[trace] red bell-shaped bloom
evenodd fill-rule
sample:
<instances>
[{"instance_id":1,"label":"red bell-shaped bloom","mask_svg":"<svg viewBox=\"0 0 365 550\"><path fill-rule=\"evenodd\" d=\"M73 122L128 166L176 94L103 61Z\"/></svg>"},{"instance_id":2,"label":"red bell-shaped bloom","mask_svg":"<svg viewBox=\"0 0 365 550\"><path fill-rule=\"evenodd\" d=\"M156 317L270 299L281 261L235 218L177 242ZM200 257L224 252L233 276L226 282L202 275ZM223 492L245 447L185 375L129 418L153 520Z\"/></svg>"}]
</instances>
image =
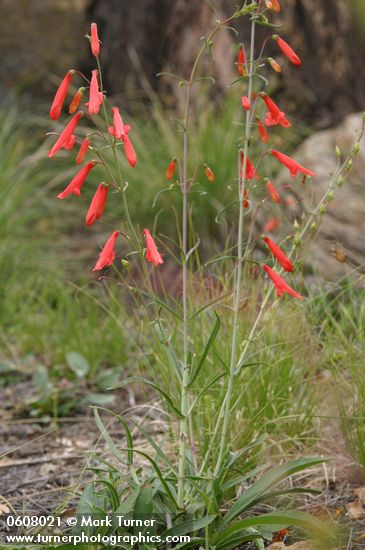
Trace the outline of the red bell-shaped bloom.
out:
<instances>
[{"instance_id":1,"label":"red bell-shaped bloom","mask_svg":"<svg viewBox=\"0 0 365 550\"><path fill-rule=\"evenodd\" d=\"M92 23L91 26L91 46L92 54L96 57L98 57L100 52L100 44L98 36L98 32L96 23Z\"/></svg>"},{"instance_id":2,"label":"red bell-shaped bloom","mask_svg":"<svg viewBox=\"0 0 365 550\"><path fill-rule=\"evenodd\" d=\"M65 148L69 148L72 138L71 136L73 135L77 125L83 114L82 112L77 112L74 116L66 126L53 146L49 152L48 155L51 159L60 149Z\"/></svg>"},{"instance_id":3,"label":"red bell-shaped bloom","mask_svg":"<svg viewBox=\"0 0 365 550\"><path fill-rule=\"evenodd\" d=\"M278 261L283 268L288 272L292 272L293 270L293 265L289 258L287 256L281 249L281 248L274 243L269 237L264 237L264 240L273 255Z\"/></svg>"},{"instance_id":4,"label":"red bell-shaped bloom","mask_svg":"<svg viewBox=\"0 0 365 550\"><path fill-rule=\"evenodd\" d=\"M114 261L115 257L115 242L119 234L119 231L115 230L111 235L105 245L103 249L99 255L99 258L94 267L93 270L94 271L100 270L107 266L111 265Z\"/></svg>"},{"instance_id":5,"label":"red bell-shaped bloom","mask_svg":"<svg viewBox=\"0 0 365 550\"><path fill-rule=\"evenodd\" d=\"M247 111L249 111L251 107L251 105L248 97L246 96L242 96L241 101L242 107Z\"/></svg>"},{"instance_id":6,"label":"red bell-shaped bloom","mask_svg":"<svg viewBox=\"0 0 365 550\"><path fill-rule=\"evenodd\" d=\"M137 157L135 151L131 142L127 134L123 138L125 154L128 162L130 166L135 167L137 163Z\"/></svg>"},{"instance_id":7,"label":"red bell-shaped bloom","mask_svg":"<svg viewBox=\"0 0 365 550\"><path fill-rule=\"evenodd\" d=\"M272 150L271 153L274 156L288 169L292 177L295 178L298 172L302 173L304 175L311 176L315 176L315 172L305 168L290 157L276 150Z\"/></svg>"},{"instance_id":8,"label":"red bell-shaped bloom","mask_svg":"<svg viewBox=\"0 0 365 550\"><path fill-rule=\"evenodd\" d=\"M114 107L112 108L113 116L113 126L109 127L108 129L109 133L113 135L116 139L121 139L126 136L126 132L124 124L121 116L118 107Z\"/></svg>"},{"instance_id":9,"label":"red bell-shaped bloom","mask_svg":"<svg viewBox=\"0 0 365 550\"><path fill-rule=\"evenodd\" d=\"M73 194L80 198L81 193L81 188L84 183L87 176L91 169L96 165L96 161L91 161L80 170L74 177L64 191L56 197L60 199L63 199L69 195Z\"/></svg>"},{"instance_id":10,"label":"red bell-shaped bloom","mask_svg":"<svg viewBox=\"0 0 365 550\"><path fill-rule=\"evenodd\" d=\"M59 86L54 98L50 111L50 118L53 120L57 120L61 113L62 107L66 97L72 76L76 72L73 70L69 70Z\"/></svg>"},{"instance_id":11,"label":"red bell-shaped bloom","mask_svg":"<svg viewBox=\"0 0 365 550\"><path fill-rule=\"evenodd\" d=\"M288 43L279 36L277 35L273 35L273 38L277 43L279 47L284 54L290 61L293 65L298 66L300 66L302 62L300 58L294 51Z\"/></svg>"},{"instance_id":12,"label":"red bell-shaped bloom","mask_svg":"<svg viewBox=\"0 0 365 550\"><path fill-rule=\"evenodd\" d=\"M303 297L292 289L285 281L282 277L281 277L267 265L264 265L263 268L268 275L272 281L275 287L276 291L278 297L282 296L285 293L287 293L298 299L303 299Z\"/></svg>"},{"instance_id":13,"label":"red bell-shaped bloom","mask_svg":"<svg viewBox=\"0 0 365 550\"><path fill-rule=\"evenodd\" d=\"M90 94L89 98L88 107L89 114L98 114L100 107L104 101L104 97L103 93L99 91L98 76L98 70L92 70L92 76L90 86Z\"/></svg>"},{"instance_id":14,"label":"red bell-shaped bloom","mask_svg":"<svg viewBox=\"0 0 365 550\"><path fill-rule=\"evenodd\" d=\"M266 185L271 197L274 201L274 202L279 203L281 202L281 199L279 194L277 190L270 180L267 180L267 181Z\"/></svg>"},{"instance_id":15,"label":"red bell-shaped bloom","mask_svg":"<svg viewBox=\"0 0 365 550\"><path fill-rule=\"evenodd\" d=\"M105 206L108 194L109 187L103 183L100 183L93 197L88 210L86 217L86 225L91 226L96 220L100 218L104 211Z\"/></svg>"},{"instance_id":16,"label":"red bell-shaped bloom","mask_svg":"<svg viewBox=\"0 0 365 550\"><path fill-rule=\"evenodd\" d=\"M260 138L263 143L267 143L269 140L269 135L265 126L262 122L259 118L257 122Z\"/></svg>"},{"instance_id":17,"label":"red bell-shaped bloom","mask_svg":"<svg viewBox=\"0 0 365 550\"><path fill-rule=\"evenodd\" d=\"M268 109L268 113L266 113L265 122L266 126L274 126L279 124L285 128L289 128L292 126L290 122L286 117L285 113L281 111L277 104L265 93L260 93L260 95L264 101Z\"/></svg>"},{"instance_id":18,"label":"red bell-shaped bloom","mask_svg":"<svg viewBox=\"0 0 365 550\"><path fill-rule=\"evenodd\" d=\"M152 263L156 266L160 264L163 264L164 262L160 254L157 249L156 245L148 229L144 229L144 232L146 240L146 259L147 261Z\"/></svg>"},{"instance_id":19,"label":"red bell-shaped bloom","mask_svg":"<svg viewBox=\"0 0 365 550\"><path fill-rule=\"evenodd\" d=\"M88 148L90 144L90 139L86 137L83 141L81 145L78 153L76 159L76 164L81 164L83 161L88 150Z\"/></svg>"},{"instance_id":20,"label":"red bell-shaped bloom","mask_svg":"<svg viewBox=\"0 0 365 550\"><path fill-rule=\"evenodd\" d=\"M173 177L175 172L176 166L176 158L173 158L170 162L167 168L166 173L166 179L171 180Z\"/></svg>"},{"instance_id":21,"label":"red bell-shaped bloom","mask_svg":"<svg viewBox=\"0 0 365 550\"><path fill-rule=\"evenodd\" d=\"M269 219L265 225L265 232L269 233L272 232L277 231L280 226L280 222L277 218L273 217L271 218L269 218Z\"/></svg>"}]
</instances>

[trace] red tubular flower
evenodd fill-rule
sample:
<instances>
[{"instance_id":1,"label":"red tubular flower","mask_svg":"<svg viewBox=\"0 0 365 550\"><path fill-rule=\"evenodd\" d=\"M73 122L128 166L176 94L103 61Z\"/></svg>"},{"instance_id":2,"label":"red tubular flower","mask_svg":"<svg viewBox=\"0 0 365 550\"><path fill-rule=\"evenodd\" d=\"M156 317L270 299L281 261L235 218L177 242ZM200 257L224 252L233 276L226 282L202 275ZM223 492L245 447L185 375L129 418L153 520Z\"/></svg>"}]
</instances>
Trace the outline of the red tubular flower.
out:
<instances>
[{"instance_id":1,"label":"red tubular flower","mask_svg":"<svg viewBox=\"0 0 365 550\"><path fill-rule=\"evenodd\" d=\"M73 147L75 143L75 135L73 134L69 137L68 141L65 144L63 148L67 150L71 150Z\"/></svg>"},{"instance_id":2,"label":"red tubular flower","mask_svg":"<svg viewBox=\"0 0 365 550\"><path fill-rule=\"evenodd\" d=\"M108 132L113 135L116 139L121 139L125 137L126 136L126 132L124 124L121 116L118 107L114 107L112 108L113 116L113 123L114 125L108 128Z\"/></svg>"},{"instance_id":3,"label":"red tubular flower","mask_svg":"<svg viewBox=\"0 0 365 550\"><path fill-rule=\"evenodd\" d=\"M57 120L61 113L62 107L66 97L72 76L76 72L73 70L69 70L59 86L55 95L50 111L50 118L53 120Z\"/></svg>"},{"instance_id":4,"label":"red tubular flower","mask_svg":"<svg viewBox=\"0 0 365 550\"><path fill-rule=\"evenodd\" d=\"M277 190L270 180L267 180L266 187L267 185L267 190L268 190L274 202L279 203L281 202L281 199L279 194Z\"/></svg>"},{"instance_id":5,"label":"red tubular flower","mask_svg":"<svg viewBox=\"0 0 365 550\"><path fill-rule=\"evenodd\" d=\"M260 138L263 143L267 143L269 140L269 135L266 129L264 124L258 118L257 122L259 134L260 134Z\"/></svg>"},{"instance_id":6,"label":"red tubular flower","mask_svg":"<svg viewBox=\"0 0 365 550\"><path fill-rule=\"evenodd\" d=\"M273 35L273 38L277 43L279 47L287 58L291 61L292 64L296 66L300 66L302 62L300 58L294 51L289 44L285 41L279 36L277 35Z\"/></svg>"},{"instance_id":7,"label":"red tubular flower","mask_svg":"<svg viewBox=\"0 0 365 550\"><path fill-rule=\"evenodd\" d=\"M82 163L84 159L87 152L88 148L90 144L90 139L86 137L83 141L81 145L78 153L76 159L76 164L78 164Z\"/></svg>"},{"instance_id":8,"label":"red tubular flower","mask_svg":"<svg viewBox=\"0 0 365 550\"><path fill-rule=\"evenodd\" d=\"M282 277L281 277L267 265L263 266L264 271L268 274L275 286L277 295L279 298L282 294L287 293L298 299L303 299L303 297L292 289L285 281Z\"/></svg>"},{"instance_id":9,"label":"red tubular flower","mask_svg":"<svg viewBox=\"0 0 365 550\"><path fill-rule=\"evenodd\" d=\"M243 44L240 44L238 52L237 61L237 70L239 75L242 76L247 76L247 71L245 66L246 64L246 55L245 51L244 46Z\"/></svg>"},{"instance_id":10,"label":"red tubular flower","mask_svg":"<svg viewBox=\"0 0 365 550\"><path fill-rule=\"evenodd\" d=\"M304 175L311 176L315 176L314 172L305 168L290 157L276 150L271 150L271 154L277 158L290 172L292 178L295 178L298 172L302 173Z\"/></svg>"},{"instance_id":11,"label":"red tubular flower","mask_svg":"<svg viewBox=\"0 0 365 550\"><path fill-rule=\"evenodd\" d=\"M104 211L105 206L107 198L108 192L109 187L103 183L100 183L93 197L88 210L86 217L86 225L91 226L96 220L100 218Z\"/></svg>"},{"instance_id":12,"label":"red tubular flower","mask_svg":"<svg viewBox=\"0 0 365 550\"><path fill-rule=\"evenodd\" d=\"M210 182L214 182L215 178L215 175L212 169L206 164L204 164L205 169L204 170L205 175Z\"/></svg>"},{"instance_id":13,"label":"red tubular flower","mask_svg":"<svg viewBox=\"0 0 365 550\"><path fill-rule=\"evenodd\" d=\"M56 197L60 199L63 199L69 195L73 194L80 198L81 193L81 188L84 183L87 176L91 169L96 165L96 161L91 161L80 170L74 177L64 191Z\"/></svg>"},{"instance_id":14,"label":"red tubular flower","mask_svg":"<svg viewBox=\"0 0 365 550\"><path fill-rule=\"evenodd\" d=\"M127 134L123 138L125 154L128 162L130 166L135 167L137 163L137 157L132 144Z\"/></svg>"},{"instance_id":15,"label":"red tubular flower","mask_svg":"<svg viewBox=\"0 0 365 550\"><path fill-rule=\"evenodd\" d=\"M89 114L98 114L100 107L103 103L104 99L103 93L99 91L98 76L98 70L92 70L92 75L90 87L90 97L88 105Z\"/></svg>"},{"instance_id":16,"label":"red tubular flower","mask_svg":"<svg viewBox=\"0 0 365 550\"><path fill-rule=\"evenodd\" d=\"M277 231L280 226L280 222L277 218L271 217L267 222L265 226L265 232L269 233L272 232Z\"/></svg>"},{"instance_id":17,"label":"red tubular flower","mask_svg":"<svg viewBox=\"0 0 365 550\"><path fill-rule=\"evenodd\" d=\"M73 135L77 125L83 114L82 112L78 112L70 121L66 126L53 146L49 152L48 155L51 159L59 150L65 147L67 150L72 140L72 135Z\"/></svg>"},{"instance_id":18,"label":"red tubular flower","mask_svg":"<svg viewBox=\"0 0 365 550\"><path fill-rule=\"evenodd\" d=\"M173 177L175 172L176 166L176 160L174 157L170 162L167 168L166 173L166 179L171 180Z\"/></svg>"},{"instance_id":19,"label":"red tubular flower","mask_svg":"<svg viewBox=\"0 0 365 550\"><path fill-rule=\"evenodd\" d=\"M72 114L76 111L80 103L85 91L85 88L81 86L75 94L70 104L69 109L69 113Z\"/></svg>"},{"instance_id":20,"label":"red tubular flower","mask_svg":"<svg viewBox=\"0 0 365 550\"><path fill-rule=\"evenodd\" d=\"M100 52L100 44L98 36L98 32L96 23L92 23L91 26L91 46L92 54L96 57L98 57Z\"/></svg>"},{"instance_id":21,"label":"red tubular flower","mask_svg":"<svg viewBox=\"0 0 365 550\"><path fill-rule=\"evenodd\" d=\"M247 156L247 161L245 179L250 180L251 180L258 177L256 173L254 165L252 163L248 157ZM244 155L242 151L241 150L241 155L240 153L242 166L241 170L240 179L242 179L242 174L244 167Z\"/></svg>"},{"instance_id":22,"label":"red tubular flower","mask_svg":"<svg viewBox=\"0 0 365 550\"><path fill-rule=\"evenodd\" d=\"M279 124L285 128L289 128L293 125L287 120L285 113L281 111L277 104L266 94L262 92L260 95L264 101L269 111L265 117L265 124L270 127Z\"/></svg>"},{"instance_id":23,"label":"red tubular flower","mask_svg":"<svg viewBox=\"0 0 365 550\"><path fill-rule=\"evenodd\" d=\"M280 65L274 58L270 57L269 56L268 61L269 63L272 68L275 72L280 73L282 72L282 69Z\"/></svg>"},{"instance_id":24,"label":"red tubular flower","mask_svg":"<svg viewBox=\"0 0 365 550\"><path fill-rule=\"evenodd\" d=\"M93 271L101 270L103 267L111 265L114 261L115 257L115 242L119 234L119 231L115 230L111 235L106 243L104 247L99 255L99 258L94 267Z\"/></svg>"},{"instance_id":25,"label":"red tubular flower","mask_svg":"<svg viewBox=\"0 0 365 550\"><path fill-rule=\"evenodd\" d=\"M268 237L264 237L264 240L273 255L284 269L288 272L292 272L293 270L293 265L292 263L284 252Z\"/></svg>"},{"instance_id":26,"label":"red tubular flower","mask_svg":"<svg viewBox=\"0 0 365 550\"><path fill-rule=\"evenodd\" d=\"M248 97L246 96L242 96L241 100L242 106L246 111L249 111L251 107L251 105Z\"/></svg>"},{"instance_id":27,"label":"red tubular flower","mask_svg":"<svg viewBox=\"0 0 365 550\"><path fill-rule=\"evenodd\" d=\"M152 263L156 266L160 264L163 264L164 262L160 254L157 249L156 245L148 229L144 229L144 233L146 238L146 248L147 246L146 255L146 259L147 261Z\"/></svg>"}]
</instances>

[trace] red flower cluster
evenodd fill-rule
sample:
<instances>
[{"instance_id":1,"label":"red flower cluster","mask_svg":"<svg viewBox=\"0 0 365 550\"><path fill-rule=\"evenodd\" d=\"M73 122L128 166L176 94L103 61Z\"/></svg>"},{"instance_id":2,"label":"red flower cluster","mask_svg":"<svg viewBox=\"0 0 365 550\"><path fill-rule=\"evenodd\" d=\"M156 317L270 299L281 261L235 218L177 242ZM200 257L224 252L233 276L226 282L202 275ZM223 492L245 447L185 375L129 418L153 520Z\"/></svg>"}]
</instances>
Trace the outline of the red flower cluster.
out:
<instances>
[{"instance_id":1,"label":"red flower cluster","mask_svg":"<svg viewBox=\"0 0 365 550\"><path fill-rule=\"evenodd\" d=\"M110 140L121 140L124 145L124 150L128 163L134 168L137 163L137 157L133 146L128 135L132 126L124 124L118 107L112 107L113 125L109 127L108 131L111 135ZM74 115L61 132L48 154L50 158L57 154L62 149L71 150L76 142L75 133L79 122L84 115L83 111L79 111ZM110 185L115 185L114 181L110 183L102 182L98 186L90 204L86 217L86 225L91 226L101 217L104 211ZM90 171L98 164L103 165L103 161L92 160L83 166L71 180L65 189L57 195L58 199L63 199L72 194L80 198L82 188ZM95 68L92 72L89 88L89 101L85 104L88 108L88 115L97 115L105 100L104 93L100 88L99 71ZM51 120L57 120L60 116L65 101L67 96L71 79L76 72L75 70L70 70L63 79L55 95L50 111ZM112 264L115 258L115 246L119 231L115 229L104 246L94 267L94 272ZM159 253L152 237L147 229L145 229L146 243L146 260L156 265L164 263ZM92 55L99 58L100 48L97 25L92 22L90 39ZM92 146L91 134L82 140L75 162L79 165L83 162L88 151ZM82 100L86 87L80 87L72 99L68 110L71 115L76 112ZM175 167L175 164L169 168L167 176L172 178Z\"/></svg>"}]
</instances>

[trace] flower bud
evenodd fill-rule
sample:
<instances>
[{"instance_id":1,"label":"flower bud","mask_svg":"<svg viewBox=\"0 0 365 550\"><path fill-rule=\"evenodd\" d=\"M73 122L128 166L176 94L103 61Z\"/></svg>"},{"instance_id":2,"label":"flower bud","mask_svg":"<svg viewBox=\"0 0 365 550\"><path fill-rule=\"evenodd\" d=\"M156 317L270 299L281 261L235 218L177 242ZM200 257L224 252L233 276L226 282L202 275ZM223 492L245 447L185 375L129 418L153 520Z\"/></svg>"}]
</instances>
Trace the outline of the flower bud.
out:
<instances>
[{"instance_id":1,"label":"flower bud","mask_svg":"<svg viewBox=\"0 0 365 550\"><path fill-rule=\"evenodd\" d=\"M353 149L353 151L352 151L355 156L359 154L360 150L360 144L358 143L356 143Z\"/></svg>"},{"instance_id":2,"label":"flower bud","mask_svg":"<svg viewBox=\"0 0 365 550\"><path fill-rule=\"evenodd\" d=\"M269 56L268 61L269 63L272 68L275 72L280 73L282 72L282 69L280 65L274 58L270 57Z\"/></svg>"},{"instance_id":3,"label":"flower bud","mask_svg":"<svg viewBox=\"0 0 365 550\"><path fill-rule=\"evenodd\" d=\"M344 180L343 176L341 175L340 175L337 180L337 183L340 189L343 186Z\"/></svg>"},{"instance_id":4,"label":"flower bud","mask_svg":"<svg viewBox=\"0 0 365 550\"><path fill-rule=\"evenodd\" d=\"M335 150L336 157L339 158L341 157L341 151L338 145L336 145Z\"/></svg>"},{"instance_id":5,"label":"flower bud","mask_svg":"<svg viewBox=\"0 0 365 550\"><path fill-rule=\"evenodd\" d=\"M348 171L349 170L351 170L353 166L353 161L350 159L347 164Z\"/></svg>"},{"instance_id":6,"label":"flower bud","mask_svg":"<svg viewBox=\"0 0 365 550\"><path fill-rule=\"evenodd\" d=\"M299 224L297 220L298 219L295 219L293 225L295 231L297 231L299 228Z\"/></svg>"},{"instance_id":7,"label":"flower bud","mask_svg":"<svg viewBox=\"0 0 365 550\"><path fill-rule=\"evenodd\" d=\"M327 198L328 202L332 202L334 199L334 195L333 191L330 191L327 196Z\"/></svg>"},{"instance_id":8,"label":"flower bud","mask_svg":"<svg viewBox=\"0 0 365 550\"><path fill-rule=\"evenodd\" d=\"M310 226L310 230L311 232L315 232L317 229L317 224L316 222L312 222L312 224Z\"/></svg>"},{"instance_id":9,"label":"flower bud","mask_svg":"<svg viewBox=\"0 0 365 550\"><path fill-rule=\"evenodd\" d=\"M326 211L326 206L323 204L322 204L319 209L319 211L320 215L324 215Z\"/></svg>"}]
</instances>

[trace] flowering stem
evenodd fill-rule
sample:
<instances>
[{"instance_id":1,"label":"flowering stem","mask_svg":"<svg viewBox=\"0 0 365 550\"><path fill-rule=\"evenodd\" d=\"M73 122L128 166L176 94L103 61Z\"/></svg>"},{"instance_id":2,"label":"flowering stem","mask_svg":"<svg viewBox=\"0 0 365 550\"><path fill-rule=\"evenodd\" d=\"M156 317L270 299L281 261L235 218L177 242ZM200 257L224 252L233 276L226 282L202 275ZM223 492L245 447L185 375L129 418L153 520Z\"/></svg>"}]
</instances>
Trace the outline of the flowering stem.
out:
<instances>
[{"instance_id":1,"label":"flowering stem","mask_svg":"<svg viewBox=\"0 0 365 550\"><path fill-rule=\"evenodd\" d=\"M224 409L223 422L219 452L214 474L217 476L221 468L227 445L227 438L229 423L232 393L236 367L237 342L238 328L238 315L240 307L240 299L242 283L242 275L244 259L243 242L244 194L247 181L247 166L248 152L252 123L252 116L250 110L247 110L246 115L245 135L243 161L241 165L240 150L238 154L238 182L239 202L240 206L239 213L239 220L237 240L238 255L235 272L234 285L234 302L233 306L234 312L232 334L229 375L226 395L222 405ZM248 98L251 105L252 102L253 75L254 67L254 56L256 20L252 17L250 56L248 76Z\"/></svg>"}]
</instances>

